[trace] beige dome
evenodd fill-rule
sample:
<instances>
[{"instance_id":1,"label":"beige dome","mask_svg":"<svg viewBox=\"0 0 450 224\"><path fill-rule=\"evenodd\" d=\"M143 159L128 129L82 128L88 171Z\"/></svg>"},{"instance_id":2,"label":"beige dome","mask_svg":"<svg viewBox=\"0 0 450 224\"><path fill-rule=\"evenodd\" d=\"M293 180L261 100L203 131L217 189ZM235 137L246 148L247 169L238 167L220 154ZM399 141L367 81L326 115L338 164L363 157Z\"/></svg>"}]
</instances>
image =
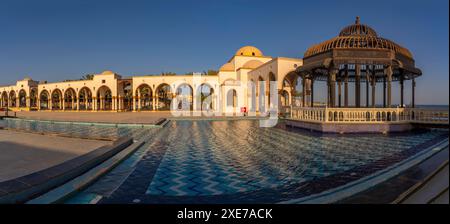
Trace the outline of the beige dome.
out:
<instances>
[{"instance_id":1,"label":"beige dome","mask_svg":"<svg viewBox=\"0 0 450 224\"><path fill-rule=\"evenodd\" d=\"M106 70L101 73L103 75L107 75L116 74L114 72L109 70Z\"/></svg>"},{"instance_id":2,"label":"beige dome","mask_svg":"<svg viewBox=\"0 0 450 224\"><path fill-rule=\"evenodd\" d=\"M254 69L262 65L263 63L263 62L256 60L251 60L247 62L241 67L243 68L250 69Z\"/></svg>"},{"instance_id":3,"label":"beige dome","mask_svg":"<svg viewBox=\"0 0 450 224\"><path fill-rule=\"evenodd\" d=\"M234 66L233 64L229 62L230 63L227 63L222 66L221 67L219 70L220 71L234 71Z\"/></svg>"},{"instance_id":4,"label":"beige dome","mask_svg":"<svg viewBox=\"0 0 450 224\"><path fill-rule=\"evenodd\" d=\"M235 55L238 56L263 56L262 52L257 48L252 46L244 46L237 51Z\"/></svg>"}]
</instances>

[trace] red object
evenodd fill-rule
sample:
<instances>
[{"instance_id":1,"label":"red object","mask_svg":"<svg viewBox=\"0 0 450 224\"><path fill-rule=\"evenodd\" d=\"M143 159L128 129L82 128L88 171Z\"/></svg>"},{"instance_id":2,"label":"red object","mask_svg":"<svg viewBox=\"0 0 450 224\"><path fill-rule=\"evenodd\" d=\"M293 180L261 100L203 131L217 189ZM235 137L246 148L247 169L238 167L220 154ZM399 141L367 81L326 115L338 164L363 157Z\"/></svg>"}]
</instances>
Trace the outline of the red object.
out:
<instances>
[{"instance_id":1,"label":"red object","mask_svg":"<svg viewBox=\"0 0 450 224\"><path fill-rule=\"evenodd\" d=\"M241 112L245 113L246 111L246 107L241 107Z\"/></svg>"}]
</instances>

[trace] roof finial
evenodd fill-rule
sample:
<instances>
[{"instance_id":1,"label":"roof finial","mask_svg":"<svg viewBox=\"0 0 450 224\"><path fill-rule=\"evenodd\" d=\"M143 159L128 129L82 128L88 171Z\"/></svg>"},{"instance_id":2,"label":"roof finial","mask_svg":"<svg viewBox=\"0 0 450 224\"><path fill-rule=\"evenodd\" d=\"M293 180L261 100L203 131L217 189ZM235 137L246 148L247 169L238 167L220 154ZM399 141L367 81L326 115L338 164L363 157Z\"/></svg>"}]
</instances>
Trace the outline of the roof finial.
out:
<instances>
[{"instance_id":1,"label":"roof finial","mask_svg":"<svg viewBox=\"0 0 450 224\"><path fill-rule=\"evenodd\" d=\"M360 24L360 17L358 16L356 16L356 19L355 24Z\"/></svg>"}]
</instances>

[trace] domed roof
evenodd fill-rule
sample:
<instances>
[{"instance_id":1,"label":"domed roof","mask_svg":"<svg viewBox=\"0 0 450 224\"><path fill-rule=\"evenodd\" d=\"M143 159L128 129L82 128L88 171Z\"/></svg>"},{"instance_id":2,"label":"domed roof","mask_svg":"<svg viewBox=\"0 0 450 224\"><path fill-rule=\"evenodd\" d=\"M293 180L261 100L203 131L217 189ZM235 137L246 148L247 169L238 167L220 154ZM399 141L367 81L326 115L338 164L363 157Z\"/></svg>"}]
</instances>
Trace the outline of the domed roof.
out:
<instances>
[{"instance_id":1,"label":"domed roof","mask_svg":"<svg viewBox=\"0 0 450 224\"><path fill-rule=\"evenodd\" d=\"M399 45L392 41L378 36L374 30L368 26L359 23L359 17L357 17L355 24L348 26L341 30L339 36L333 38L316 45L311 46L304 54L304 58L310 57L334 49L384 49L391 50L412 59L413 57L409 50Z\"/></svg>"},{"instance_id":2,"label":"domed roof","mask_svg":"<svg viewBox=\"0 0 450 224\"><path fill-rule=\"evenodd\" d=\"M242 66L242 68L253 69L254 69L262 65L263 63L263 62L256 60L251 60L247 62Z\"/></svg>"},{"instance_id":3,"label":"domed roof","mask_svg":"<svg viewBox=\"0 0 450 224\"><path fill-rule=\"evenodd\" d=\"M245 46L236 51L235 55L238 56L263 56L263 53L257 48L253 46Z\"/></svg>"},{"instance_id":4,"label":"domed roof","mask_svg":"<svg viewBox=\"0 0 450 224\"><path fill-rule=\"evenodd\" d=\"M103 75L107 75L116 74L114 72L109 70L106 70L101 73Z\"/></svg>"},{"instance_id":5,"label":"domed roof","mask_svg":"<svg viewBox=\"0 0 450 224\"><path fill-rule=\"evenodd\" d=\"M360 35L364 35L377 36L377 34L375 30L368 26L364 24L360 24L360 20L359 15L356 19L355 24L350 25L345 27L340 31L339 36L343 36Z\"/></svg>"},{"instance_id":6,"label":"domed roof","mask_svg":"<svg viewBox=\"0 0 450 224\"><path fill-rule=\"evenodd\" d=\"M227 63L222 66L221 67L219 70L220 71L234 71L234 65L230 62Z\"/></svg>"}]
</instances>

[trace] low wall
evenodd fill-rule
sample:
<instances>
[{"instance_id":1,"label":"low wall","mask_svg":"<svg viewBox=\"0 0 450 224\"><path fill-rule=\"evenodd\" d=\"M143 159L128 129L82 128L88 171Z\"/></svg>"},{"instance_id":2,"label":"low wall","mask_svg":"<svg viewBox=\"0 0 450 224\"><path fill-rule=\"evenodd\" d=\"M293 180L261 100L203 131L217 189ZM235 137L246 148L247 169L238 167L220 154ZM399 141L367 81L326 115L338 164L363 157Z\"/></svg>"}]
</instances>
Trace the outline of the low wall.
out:
<instances>
[{"instance_id":1,"label":"low wall","mask_svg":"<svg viewBox=\"0 0 450 224\"><path fill-rule=\"evenodd\" d=\"M409 131L415 128L411 123L395 123L397 124L389 123L336 123L314 122L303 121L287 119L285 121L288 126L301 128L303 129L321 132L326 133L377 133L400 132Z\"/></svg>"},{"instance_id":2,"label":"low wall","mask_svg":"<svg viewBox=\"0 0 450 224\"><path fill-rule=\"evenodd\" d=\"M0 204L11 203L22 203L50 190L78 176L111 157L124 149L133 143L133 138L125 137L116 141L111 145L101 147L84 155L80 156L57 165L16 179L8 180L0 183Z\"/></svg>"}]
</instances>

